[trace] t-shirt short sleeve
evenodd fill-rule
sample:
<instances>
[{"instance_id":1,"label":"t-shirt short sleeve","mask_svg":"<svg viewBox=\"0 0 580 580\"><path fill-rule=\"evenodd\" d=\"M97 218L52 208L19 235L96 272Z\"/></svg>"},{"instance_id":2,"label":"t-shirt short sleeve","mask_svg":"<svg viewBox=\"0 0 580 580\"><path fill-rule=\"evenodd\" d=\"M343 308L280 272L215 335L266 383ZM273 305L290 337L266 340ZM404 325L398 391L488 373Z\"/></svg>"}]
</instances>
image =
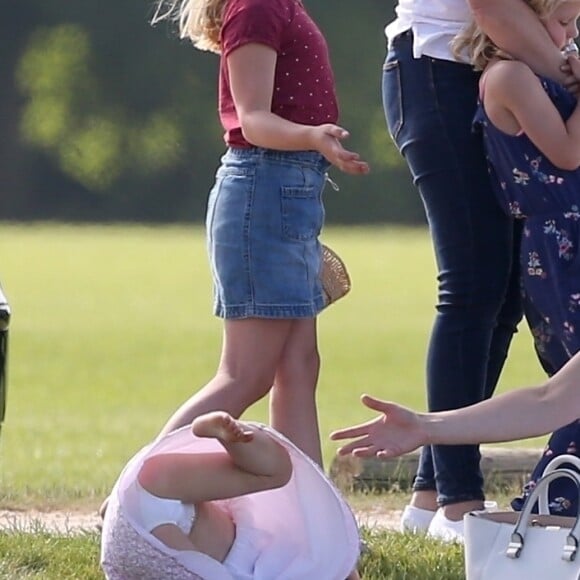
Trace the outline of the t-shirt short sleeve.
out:
<instances>
[{"instance_id":1,"label":"t-shirt short sleeve","mask_svg":"<svg viewBox=\"0 0 580 580\"><path fill-rule=\"evenodd\" d=\"M289 15L288 4L279 2L275 0L230 0L225 10L221 33L221 48L222 56L226 57L234 50L246 44L253 43L263 44L270 47L280 53L283 37L283 32L289 21Z\"/></svg>"}]
</instances>

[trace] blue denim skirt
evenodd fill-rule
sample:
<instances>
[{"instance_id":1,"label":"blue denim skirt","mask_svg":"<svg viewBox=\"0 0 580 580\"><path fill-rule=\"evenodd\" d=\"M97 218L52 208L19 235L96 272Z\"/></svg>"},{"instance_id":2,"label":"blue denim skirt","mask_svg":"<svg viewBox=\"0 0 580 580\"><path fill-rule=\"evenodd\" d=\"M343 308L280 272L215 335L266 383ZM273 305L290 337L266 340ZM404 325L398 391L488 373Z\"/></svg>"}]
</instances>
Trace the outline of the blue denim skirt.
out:
<instances>
[{"instance_id":1,"label":"blue denim skirt","mask_svg":"<svg viewBox=\"0 0 580 580\"><path fill-rule=\"evenodd\" d=\"M322 195L329 163L320 153L310 151L288 152L252 148L248 149L229 149L222 158L209 198L206 219L207 245L214 286L214 314L229 319L252 318L307 318L316 316L325 306L320 279L321 261L321 247L318 239L325 217Z\"/></svg>"}]
</instances>

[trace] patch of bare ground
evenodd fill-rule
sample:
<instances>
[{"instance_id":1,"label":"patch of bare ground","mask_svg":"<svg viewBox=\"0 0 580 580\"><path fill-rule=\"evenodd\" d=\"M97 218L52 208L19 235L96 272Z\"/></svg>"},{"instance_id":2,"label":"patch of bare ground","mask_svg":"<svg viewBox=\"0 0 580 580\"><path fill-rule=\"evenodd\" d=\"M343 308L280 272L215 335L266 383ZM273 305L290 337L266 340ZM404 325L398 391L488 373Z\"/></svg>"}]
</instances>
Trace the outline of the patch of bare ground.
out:
<instances>
[{"instance_id":1,"label":"patch of bare ground","mask_svg":"<svg viewBox=\"0 0 580 580\"><path fill-rule=\"evenodd\" d=\"M26 510L0 510L0 531L20 531L35 532L46 531L57 534L69 534L98 531L101 523L101 519L97 512L65 511L66 510L52 511ZM366 507L362 509L356 509L354 513L360 526L371 528L397 529L399 519L401 514L401 510L387 510L375 507Z\"/></svg>"},{"instance_id":2,"label":"patch of bare ground","mask_svg":"<svg viewBox=\"0 0 580 580\"><path fill-rule=\"evenodd\" d=\"M96 531L102 520L96 512L56 511L22 510L0 510L0 530L5 531L22 531L33 532L46 531L57 534L69 534Z\"/></svg>"}]
</instances>

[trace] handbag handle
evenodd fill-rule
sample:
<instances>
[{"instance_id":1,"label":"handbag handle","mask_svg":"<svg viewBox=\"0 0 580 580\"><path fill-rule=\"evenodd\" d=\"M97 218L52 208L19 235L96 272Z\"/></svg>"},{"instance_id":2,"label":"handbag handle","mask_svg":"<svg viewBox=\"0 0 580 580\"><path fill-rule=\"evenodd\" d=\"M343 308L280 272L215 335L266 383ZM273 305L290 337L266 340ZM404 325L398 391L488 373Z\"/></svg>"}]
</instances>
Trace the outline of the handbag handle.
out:
<instances>
[{"instance_id":1,"label":"handbag handle","mask_svg":"<svg viewBox=\"0 0 580 580\"><path fill-rule=\"evenodd\" d=\"M580 475L572 470L563 468L551 472L545 475L540 479L528 498L519 516L514 529L511 535L509 544L505 555L510 558L515 559L519 557L524 546L524 539L525 533L532 510L541 495L553 481L561 477L571 479L576 485L580 493ZM574 561L578 551L580 543L580 502L578 502L578 511L574 525L567 537L563 550L562 559L568 561Z\"/></svg>"},{"instance_id":2,"label":"handbag handle","mask_svg":"<svg viewBox=\"0 0 580 580\"><path fill-rule=\"evenodd\" d=\"M543 472L542 477L552 472L562 465L565 464L572 464L580 473L580 457L570 454L562 454L554 457L546 466ZM538 503L538 510L539 514L546 515L550 513L549 506L549 498L548 494L549 486L545 486L545 492L539 496Z\"/></svg>"}]
</instances>

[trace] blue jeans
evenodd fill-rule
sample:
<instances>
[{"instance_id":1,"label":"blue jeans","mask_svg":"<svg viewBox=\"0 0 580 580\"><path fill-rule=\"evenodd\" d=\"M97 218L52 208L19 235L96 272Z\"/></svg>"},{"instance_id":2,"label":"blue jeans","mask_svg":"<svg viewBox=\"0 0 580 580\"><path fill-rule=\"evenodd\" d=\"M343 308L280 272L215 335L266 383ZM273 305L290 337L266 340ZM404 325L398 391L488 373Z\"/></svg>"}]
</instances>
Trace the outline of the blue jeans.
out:
<instances>
[{"instance_id":1,"label":"blue jeans","mask_svg":"<svg viewBox=\"0 0 580 580\"><path fill-rule=\"evenodd\" d=\"M389 132L407 163L424 205L434 248L438 271L438 295L437 310L427 355L427 393L429 411L437 411L463 407L480 401L492 395L505 361L510 343L522 314L519 286L517 230L514 221L502 212L491 187L481 137L472 132L471 125L477 101L479 75L468 65L425 57L414 59L412 52L412 32L407 32L396 38L388 52L383 71L383 101ZM480 455L478 445L423 447L413 490L436 490L439 506L483 498L483 479L480 469Z\"/></svg>"}]
</instances>

